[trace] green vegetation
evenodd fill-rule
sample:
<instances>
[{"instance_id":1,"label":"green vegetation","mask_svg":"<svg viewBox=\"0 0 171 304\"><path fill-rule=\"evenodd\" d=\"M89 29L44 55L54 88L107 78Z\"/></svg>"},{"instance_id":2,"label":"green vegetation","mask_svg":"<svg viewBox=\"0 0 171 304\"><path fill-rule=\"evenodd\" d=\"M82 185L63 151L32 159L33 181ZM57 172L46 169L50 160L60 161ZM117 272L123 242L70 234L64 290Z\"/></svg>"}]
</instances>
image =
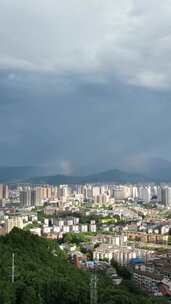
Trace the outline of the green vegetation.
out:
<instances>
[{"instance_id":1,"label":"green vegetation","mask_svg":"<svg viewBox=\"0 0 171 304\"><path fill-rule=\"evenodd\" d=\"M131 278L131 274L125 266L121 266L113 259L111 260L111 264L116 270L117 274L121 277L126 280L130 280Z\"/></svg>"},{"instance_id":2,"label":"green vegetation","mask_svg":"<svg viewBox=\"0 0 171 304\"><path fill-rule=\"evenodd\" d=\"M73 233L69 232L71 233L65 233L63 239L64 242L73 243L77 245L81 243L81 242L85 242L86 240L86 235L83 233Z\"/></svg>"},{"instance_id":3,"label":"green vegetation","mask_svg":"<svg viewBox=\"0 0 171 304\"><path fill-rule=\"evenodd\" d=\"M171 245L171 235L169 235L168 238L168 245Z\"/></svg>"},{"instance_id":4,"label":"green vegetation","mask_svg":"<svg viewBox=\"0 0 171 304\"><path fill-rule=\"evenodd\" d=\"M46 216L44 214L43 210L37 212L38 220L39 221L43 222L44 218L46 218Z\"/></svg>"},{"instance_id":5,"label":"green vegetation","mask_svg":"<svg viewBox=\"0 0 171 304\"><path fill-rule=\"evenodd\" d=\"M111 217L106 216L108 217L103 217L100 219L100 223L103 224L110 224L123 223L124 221L119 215L116 215Z\"/></svg>"},{"instance_id":6,"label":"green vegetation","mask_svg":"<svg viewBox=\"0 0 171 304\"><path fill-rule=\"evenodd\" d=\"M55 243L31 234L27 232L15 229L9 235L0 238L0 304L51 304L60 303L64 304L71 303L89 303L89 291L87 287L89 283L89 277L88 273L78 270L68 263L61 251ZM15 281L12 285L10 275L11 271L12 253L15 253Z\"/></svg>"},{"instance_id":7,"label":"green vegetation","mask_svg":"<svg viewBox=\"0 0 171 304\"><path fill-rule=\"evenodd\" d=\"M162 217L163 215L163 218L171 219L171 212L169 211L163 211L161 215Z\"/></svg>"},{"instance_id":8,"label":"green vegetation","mask_svg":"<svg viewBox=\"0 0 171 304\"><path fill-rule=\"evenodd\" d=\"M89 294L90 274L89 272L78 270L67 261L63 253L59 248L56 242L45 239L31 234L27 231L22 231L15 228L10 234L0 238L0 304L90 304L90 299ZM126 286L114 287L110 279L107 278L103 272L102 274L98 274L98 304L150 304L158 302L146 297L133 294ZM15 252L15 280L13 285L11 281L11 271L12 253Z\"/></svg>"}]
</instances>

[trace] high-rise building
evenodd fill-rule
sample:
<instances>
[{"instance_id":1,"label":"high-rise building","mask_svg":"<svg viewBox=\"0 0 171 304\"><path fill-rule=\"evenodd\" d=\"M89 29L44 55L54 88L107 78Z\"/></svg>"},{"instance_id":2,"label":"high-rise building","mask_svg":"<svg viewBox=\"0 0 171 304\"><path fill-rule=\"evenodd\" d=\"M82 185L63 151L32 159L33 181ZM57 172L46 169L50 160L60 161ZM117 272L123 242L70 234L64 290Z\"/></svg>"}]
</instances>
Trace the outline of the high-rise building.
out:
<instances>
[{"instance_id":1,"label":"high-rise building","mask_svg":"<svg viewBox=\"0 0 171 304\"><path fill-rule=\"evenodd\" d=\"M0 200L7 199L8 199L9 194L8 193L8 185L4 184L0 184Z\"/></svg>"},{"instance_id":2,"label":"high-rise building","mask_svg":"<svg viewBox=\"0 0 171 304\"><path fill-rule=\"evenodd\" d=\"M31 190L31 205L34 206L42 206L43 204L42 194L41 187L35 187L35 188Z\"/></svg>"},{"instance_id":3,"label":"high-rise building","mask_svg":"<svg viewBox=\"0 0 171 304\"><path fill-rule=\"evenodd\" d=\"M23 189L20 193L20 202L22 205L22 206L26 207L30 207L31 205L31 188L29 187L27 187Z\"/></svg>"},{"instance_id":4,"label":"high-rise building","mask_svg":"<svg viewBox=\"0 0 171 304\"><path fill-rule=\"evenodd\" d=\"M136 199L138 196L138 190L136 186L132 186L132 195L133 199Z\"/></svg>"},{"instance_id":5,"label":"high-rise building","mask_svg":"<svg viewBox=\"0 0 171 304\"><path fill-rule=\"evenodd\" d=\"M124 200L125 198L125 190L123 186L116 186L114 190L114 197L116 201L119 200L117 201L121 200Z\"/></svg>"},{"instance_id":6,"label":"high-rise building","mask_svg":"<svg viewBox=\"0 0 171 304\"><path fill-rule=\"evenodd\" d=\"M101 190L99 186L96 186L92 187L92 195L93 197L98 196L101 194Z\"/></svg>"},{"instance_id":7,"label":"high-rise building","mask_svg":"<svg viewBox=\"0 0 171 304\"><path fill-rule=\"evenodd\" d=\"M5 184L3 186L3 197L4 199L8 199L9 195L8 186L9 185Z\"/></svg>"},{"instance_id":8,"label":"high-rise building","mask_svg":"<svg viewBox=\"0 0 171 304\"><path fill-rule=\"evenodd\" d=\"M15 227L22 229L23 229L23 220L21 216L13 216L5 220L5 232L8 233Z\"/></svg>"},{"instance_id":9,"label":"high-rise building","mask_svg":"<svg viewBox=\"0 0 171 304\"><path fill-rule=\"evenodd\" d=\"M58 196L58 187L56 186L52 188L52 195L53 199L56 199Z\"/></svg>"},{"instance_id":10,"label":"high-rise building","mask_svg":"<svg viewBox=\"0 0 171 304\"><path fill-rule=\"evenodd\" d=\"M165 187L161 189L161 199L163 204L167 207L171 207L171 187Z\"/></svg>"},{"instance_id":11,"label":"high-rise building","mask_svg":"<svg viewBox=\"0 0 171 304\"><path fill-rule=\"evenodd\" d=\"M52 197L52 187L50 186L48 186L46 190L47 192L46 191L47 195L47 197L46 195L47 199L51 199Z\"/></svg>"},{"instance_id":12,"label":"high-rise building","mask_svg":"<svg viewBox=\"0 0 171 304\"><path fill-rule=\"evenodd\" d=\"M148 203L149 202L150 202L152 196L151 191L151 187L149 186L140 186L138 189L138 197L140 200L144 200L143 201Z\"/></svg>"}]
</instances>

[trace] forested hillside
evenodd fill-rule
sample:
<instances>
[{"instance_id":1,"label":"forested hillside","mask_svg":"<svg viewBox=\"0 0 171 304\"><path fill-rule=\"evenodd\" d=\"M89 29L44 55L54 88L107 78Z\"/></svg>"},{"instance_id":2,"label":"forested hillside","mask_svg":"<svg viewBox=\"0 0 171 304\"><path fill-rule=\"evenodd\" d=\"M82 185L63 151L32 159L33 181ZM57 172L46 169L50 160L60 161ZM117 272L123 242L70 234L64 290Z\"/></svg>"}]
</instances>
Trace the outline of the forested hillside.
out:
<instances>
[{"instance_id":1,"label":"forested hillside","mask_svg":"<svg viewBox=\"0 0 171 304\"><path fill-rule=\"evenodd\" d=\"M65 256L54 242L32 235L28 232L22 231L15 228L10 234L4 237L0 237L0 304L86 304L90 303L89 295L90 275L88 272L79 270L70 265ZM118 288L114 287L110 281L104 276L99 275L98 282L98 303L109 304L121 303L128 304L140 304L147 303L145 304L158 303L154 302L148 298L136 295L132 293L128 292L127 288L123 286ZM15 279L13 285L11 281L11 273L12 253L15 252Z\"/></svg>"}]
</instances>

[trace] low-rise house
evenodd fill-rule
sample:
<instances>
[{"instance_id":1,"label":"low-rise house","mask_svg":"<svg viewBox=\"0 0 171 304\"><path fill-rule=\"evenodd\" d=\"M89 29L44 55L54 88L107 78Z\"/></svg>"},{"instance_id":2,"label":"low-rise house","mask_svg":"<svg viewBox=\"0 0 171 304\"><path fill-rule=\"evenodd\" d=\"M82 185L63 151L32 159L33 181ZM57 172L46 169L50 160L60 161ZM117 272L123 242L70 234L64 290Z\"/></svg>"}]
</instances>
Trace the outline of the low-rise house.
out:
<instances>
[{"instance_id":1,"label":"low-rise house","mask_svg":"<svg viewBox=\"0 0 171 304\"><path fill-rule=\"evenodd\" d=\"M134 270L133 275L133 279L135 283L137 286L138 287L148 292L149 293L157 296L162 295L160 291L160 283L162 280L162 276L157 275L150 272L138 270Z\"/></svg>"},{"instance_id":2,"label":"low-rise house","mask_svg":"<svg viewBox=\"0 0 171 304\"><path fill-rule=\"evenodd\" d=\"M170 269L166 270L163 263L164 263L164 259L156 259L152 260L145 264L144 264L142 260L134 259L130 261L129 266L129 270L131 271L133 279L137 287L155 296L171 296L171 281L168 275L170 271Z\"/></svg>"},{"instance_id":3,"label":"low-rise house","mask_svg":"<svg viewBox=\"0 0 171 304\"><path fill-rule=\"evenodd\" d=\"M88 233L88 225L86 224L81 224L80 227L80 232L86 233L87 231Z\"/></svg>"},{"instance_id":4,"label":"low-rise house","mask_svg":"<svg viewBox=\"0 0 171 304\"><path fill-rule=\"evenodd\" d=\"M93 254L93 258L96 260L106 260L110 262L113 259L119 263L117 264L124 265L128 265L130 259L138 257L143 258L151 255L151 251L147 251L142 249L136 248L129 246L118 246L107 244L101 244L94 250Z\"/></svg>"},{"instance_id":5,"label":"low-rise house","mask_svg":"<svg viewBox=\"0 0 171 304\"><path fill-rule=\"evenodd\" d=\"M30 231L31 233L36 235L41 236L41 228L37 227L33 228L31 228Z\"/></svg>"}]
</instances>

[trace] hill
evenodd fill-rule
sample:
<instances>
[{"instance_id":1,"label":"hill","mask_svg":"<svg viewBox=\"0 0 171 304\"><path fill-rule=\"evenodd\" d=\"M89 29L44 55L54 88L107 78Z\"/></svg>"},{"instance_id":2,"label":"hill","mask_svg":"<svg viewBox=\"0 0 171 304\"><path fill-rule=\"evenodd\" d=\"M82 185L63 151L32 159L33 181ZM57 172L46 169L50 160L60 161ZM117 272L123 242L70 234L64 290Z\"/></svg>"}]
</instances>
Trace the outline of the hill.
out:
<instances>
[{"instance_id":1,"label":"hill","mask_svg":"<svg viewBox=\"0 0 171 304\"><path fill-rule=\"evenodd\" d=\"M0 238L0 303L3 304L23 304L46 303L50 304L57 303L88 303L89 291L87 287L89 283L89 279L88 274L78 270L68 263L60 248L51 241L32 235L28 232L26 232L16 229L14 229L9 235ZM11 257L13 252L15 252L15 272L16 276L14 285L10 282L11 278L10 277L11 270L10 266L12 261Z\"/></svg>"},{"instance_id":2,"label":"hill","mask_svg":"<svg viewBox=\"0 0 171 304\"><path fill-rule=\"evenodd\" d=\"M70 265L63 253L59 248L57 244L52 241L32 235L28 232L14 228L10 234L0 238L0 304L90 304L90 273L76 269L74 266ZM161 303L148 298L130 293L125 286L119 287L114 287L111 281L104 274L102 275L98 274L98 304L148 304ZM12 253L15 252L15 280L13 284L11 282L11 267Z\"/></svg>"}]
</instances>

